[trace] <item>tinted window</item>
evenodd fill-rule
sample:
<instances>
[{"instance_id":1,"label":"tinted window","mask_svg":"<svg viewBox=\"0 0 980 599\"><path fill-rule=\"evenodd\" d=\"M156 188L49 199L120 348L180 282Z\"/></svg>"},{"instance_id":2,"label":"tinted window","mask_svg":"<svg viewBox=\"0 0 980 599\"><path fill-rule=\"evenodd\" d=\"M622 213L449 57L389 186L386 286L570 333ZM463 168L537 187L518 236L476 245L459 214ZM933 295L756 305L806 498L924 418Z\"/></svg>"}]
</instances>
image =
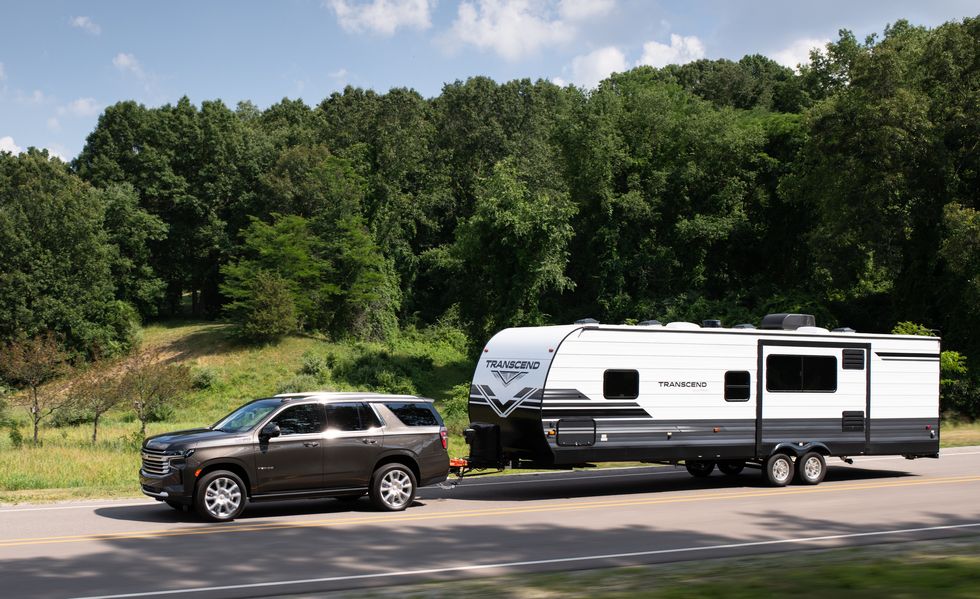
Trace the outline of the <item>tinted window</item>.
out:
<instances>
[{"instance_id":1,"label":"tinted window","mask_svg":"<svg viewBox=\"0 0 980 599\"><path fill-rule=\"evenodd\" d=\"M837 358L832 356L769 355L766 362L766 387L768 391L783 392L831 392L836 391L837 383Z\"/></svg>"},{"instance_id":2,"label":"tinted window","mask_svg":"<svg viewBox=\"0 0 980 599\"><path fill-rule=\"evenodd\" d=\"M359 411L357 403L351 403L347 404L329 404L326 407L328 429L346 431L352 431L361 430Z\"/></svg>"},{"instance_id":3,"label":"tinted window","mask_svg":"<svg viewBox=\"0 0 980 599\"><path fill-rule=\"evenodd\" d=\"M304 404L287 408L275 417L275 422L279 427L283 436L288 435L317 433L323 431L323 407L319 404Z\"/></svg>"},{"instance_id":4,"label":"tinted window","mask_svg":"<svg viewBox=\"0 0 980 599\"><path fill-rule=\"evenodd\" d=\"M408 426L437 426L440 424L437 418L429 404L423 403L394 403L390 404L385 404L398 418L402 423Z\"/></svg>"},{"instance_id":5,"label":"tinted window","mask_svg":"<svg viewBox=\"0 0 980 599\"><path fill-rule=\"evenodd\" d=\"M747 401L750 397L750 373L746 371L730 371L725 373L725 394L724 396L726 401Z\"/></svg>"},{"instance_id":6,"label":"tinted window","mask_svg":"<svg viewBox=\"0 0 980 599\"><path fill-rule=\"evenodd\" d=\"M359 404L359 411L361 419L361 425L363 430L381 427L382 424L373 408L367 404Z\"/></svg>"},{"instance_id":7,"label":"tinted window","mask_svg":"<svg viewBox=\"0 0 980 599\"><path fill-rule=\"evenodd\" d=\"M326 405L328 429L344 431L361 431L382 426L380 421L371 407L363 403L339 403Z\"/></svg>"},{"instance_id":8,"label":"tinted window","mask_svg":"<svg viewBox=\"0 0 980 599\"><path fill-rule=\"evenodd\" d=\"M638 397L639 378L638 371L634 370L605 370L603 378L603 394L606 399L634 399Z\"/></svg>"}]
</instances>

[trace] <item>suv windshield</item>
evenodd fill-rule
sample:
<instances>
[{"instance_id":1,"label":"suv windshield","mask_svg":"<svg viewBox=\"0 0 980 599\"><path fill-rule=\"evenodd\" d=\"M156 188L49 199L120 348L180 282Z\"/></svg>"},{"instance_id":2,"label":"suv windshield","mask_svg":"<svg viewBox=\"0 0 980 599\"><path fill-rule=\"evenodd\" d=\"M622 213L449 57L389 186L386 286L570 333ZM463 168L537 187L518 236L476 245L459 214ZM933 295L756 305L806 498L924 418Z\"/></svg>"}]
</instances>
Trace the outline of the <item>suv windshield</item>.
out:
<instances>
[{"instance_id":1,"label":"suv windshield","mask_svg":"<svg viewBox=\"0 0 980 599\"><path fill-rule=\"evenodd\" d=\"M282 399L264 399L251 402L237 409L216 423L211 429L224 432L238 433L248 431L254 427L282 403Z\"/></svg>"}]
</instances>

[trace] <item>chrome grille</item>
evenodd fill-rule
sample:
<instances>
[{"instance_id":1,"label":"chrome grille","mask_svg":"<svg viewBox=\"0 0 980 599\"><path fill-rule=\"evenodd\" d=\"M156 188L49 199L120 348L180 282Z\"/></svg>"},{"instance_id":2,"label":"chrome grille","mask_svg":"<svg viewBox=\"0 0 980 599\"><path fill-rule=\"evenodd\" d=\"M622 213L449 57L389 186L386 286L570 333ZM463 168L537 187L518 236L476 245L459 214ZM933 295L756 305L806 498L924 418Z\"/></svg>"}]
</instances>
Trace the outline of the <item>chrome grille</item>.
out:
<instances>
[{"instance_id":1,"label":"chrome grille","mask_svg":"<svg viewBox=\"0 0 980 599\"><path fill-rule=\"evenodd\" d=\"M170 472L170 460L162 451L158 451L143 449L141 453L142 459L142 469L145 473L153 475L164 475Z\"/></svg>"}]
</instances>

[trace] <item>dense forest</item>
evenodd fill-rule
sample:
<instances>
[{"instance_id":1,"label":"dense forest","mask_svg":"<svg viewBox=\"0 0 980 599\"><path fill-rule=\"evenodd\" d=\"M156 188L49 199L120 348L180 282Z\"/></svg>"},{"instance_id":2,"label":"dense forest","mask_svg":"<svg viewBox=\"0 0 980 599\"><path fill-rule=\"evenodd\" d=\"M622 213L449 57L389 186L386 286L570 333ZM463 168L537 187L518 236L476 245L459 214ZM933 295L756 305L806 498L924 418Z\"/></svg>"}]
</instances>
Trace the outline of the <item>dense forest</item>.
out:
<instances>
[{"instance_id":1,"label":"dense forest","mask_svg":"<svg viewBox=\"0 0 980 599\"><path fill-rule=\"evenodd\" d=\"M246 101L231 108L219 100L149 107L128 100L106 108L78 157L68 165L34 148L18 156L0 153L0 342L54 332L79 360L123 354L135 343L141 321L185 314L236 321L243 337L259 341L304 330L339 338L388 339L406 328L452 321L478 345L501 327L596 318L602 321L722 319L725 324L756 322L766 312L797 311L816 314L818 324L884 332L907 320L941 332L944 346L975 360L980 354L980 16L930 29L899 22L862 41L847 31L795 71L759 55L616 73L592 91L521 79L500 84L482 76L447 84L433 99L406 88L381 93L349 87L313 106L288 98L263 110ZM978 366L967 376L960 359L956 405L976 413Z\"/></svg>"}]
</instances>

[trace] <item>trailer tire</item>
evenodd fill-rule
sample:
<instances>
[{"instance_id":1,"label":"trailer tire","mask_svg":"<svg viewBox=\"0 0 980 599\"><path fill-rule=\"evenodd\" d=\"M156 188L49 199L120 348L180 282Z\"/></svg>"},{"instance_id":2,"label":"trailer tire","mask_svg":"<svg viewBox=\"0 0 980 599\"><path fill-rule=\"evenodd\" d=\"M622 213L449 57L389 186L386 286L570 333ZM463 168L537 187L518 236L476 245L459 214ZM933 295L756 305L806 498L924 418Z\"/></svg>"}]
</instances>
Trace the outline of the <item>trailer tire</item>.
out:
<instances>
[{"instance_id":1,"label":"trailer tire","mask_svg":"<svg viewBox=\"0 0 980 599\"><path fill-rule=\"evenodd\" d=\"M778 487L786 486L792 480L794 473L794 467L792 458L789 455L781 453L777 453L770 456L766 461L763 468L763 473L770 485Z\"/></svg>"},{"instance_id":2,"label":"trailer tire","mask_svg":"<svg viewBox=\"0 0 980 599\"><path fill-rule=\"evenodd\" d=\"M714 469L715 465L713 461L699 461L685 461L685 466L687 470L692 476L700 478L708 477Z\"/></svg>"},{"instance_id":3,"label":"trailer tire","mask_svg":"<svg viewBox=\"0 0 980 599\"><path fill-rule=\"evenodd\" d=\"M745 466L745 461L723 461L718 463L718 469L724 474L728 476L736 476L744 470Z\"/></svg>"},{"instance_id":4,"label":"trailer tire","mask_svg":"<svg viewBox=\"0 0 980 599\"><path fill-rule=\"evenodd\" d=\"M807 452L796 461L796 471L797 479L800 483L808 485L816 485L823 481L826 474L826 462L824 456L817 452Z\"/></svg>"}]
</instances>

